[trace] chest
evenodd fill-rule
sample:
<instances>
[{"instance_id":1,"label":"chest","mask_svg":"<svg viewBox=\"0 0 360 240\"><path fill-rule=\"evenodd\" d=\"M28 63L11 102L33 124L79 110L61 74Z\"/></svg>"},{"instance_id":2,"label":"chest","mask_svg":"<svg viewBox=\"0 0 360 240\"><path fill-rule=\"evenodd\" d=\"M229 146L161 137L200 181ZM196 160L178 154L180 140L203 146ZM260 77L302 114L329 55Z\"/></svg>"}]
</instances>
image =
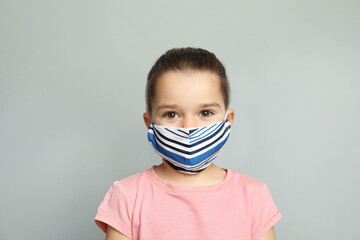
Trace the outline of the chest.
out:
<instances>
[{"instance_id":1,"label":"chest","mask_svg":"<svg viewBox=\"0 0 360 240\"><path fill-rule=\"evenodd\" d=\"M143 195L139 195L134 204L134 209L132 226L133 232L133 238L142 240L151 239L174 239L172 240L180 239L184 240L189 239L250 239L251 233L251 217L249 204L238 194L234 194L230 191L214 192L193 192L178 194L179 193L159 192L154 191Z\"/></svg>"}]
</instances>

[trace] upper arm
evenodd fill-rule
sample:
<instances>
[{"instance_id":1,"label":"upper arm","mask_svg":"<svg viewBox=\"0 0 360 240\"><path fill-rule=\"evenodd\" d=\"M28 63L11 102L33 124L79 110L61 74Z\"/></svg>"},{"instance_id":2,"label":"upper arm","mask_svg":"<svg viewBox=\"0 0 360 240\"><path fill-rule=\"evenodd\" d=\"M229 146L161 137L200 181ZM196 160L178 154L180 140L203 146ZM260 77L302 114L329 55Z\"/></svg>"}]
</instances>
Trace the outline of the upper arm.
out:
<instances>
[{"instance_id":1,"label":"upper arm","mask_svg":"<svg viewBox=\"0 0 360 240\"><path fill-rule=\"evenodd\" d=\"M263 235L259 240L276 240L275 234L274 227L273 227Z\"/></svg>"},{"instance_id":2,"label":"upper arm","mask_svg":"<svg viewBox=\"0 0 360 240\"><path fill-rule=\"evenodd\" d=\"M104 240L131 240L125 236L121 233L110 226L108 224L107 226L106 239Z\"/></svg>"}]
</instances>

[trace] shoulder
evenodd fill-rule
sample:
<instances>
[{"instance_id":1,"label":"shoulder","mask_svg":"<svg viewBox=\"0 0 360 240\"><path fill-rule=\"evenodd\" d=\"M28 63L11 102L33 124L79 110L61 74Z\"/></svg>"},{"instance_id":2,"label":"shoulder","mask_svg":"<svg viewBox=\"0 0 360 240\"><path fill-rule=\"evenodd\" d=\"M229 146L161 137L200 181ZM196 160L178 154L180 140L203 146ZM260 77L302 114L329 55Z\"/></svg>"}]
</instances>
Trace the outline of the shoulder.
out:
<instances>
[{"instance_id":1,"label":"shoulder","mask_svg":"<svg viewBox=\"0 0 360 240\"><path fill-rule=\"evenodd\" d=\"M122 179L113 182L111 188L113 192L120 192L124 193L130 197L136 195L136 194L139 190L140 189L144 189L148 185L150 181L149 177L149 173L148 173L150 169L146 169L141 172L134 174Z\"/></svg>"},{"instance_id":2,"label":"shoulder","mask_svg":"<svg viewBox=\"0 0 360 240\"><path fill-rule=\"evenodd\" d=\"M262 188L265 183L257 179L244 174L233 170L229 170L231 173L231 178L230 181L232 182L230 183L243 185L249 188Z\"/></svg>"},{"instance_id":3,"label":"shoulder","mask_svg":"<svg viewBox=\"0 0 360 240\"><path fill-rule=\"evenodd\" d=\"M231 174L229 181L229 184L234 188L235 188L240 192L246 196L253 199L253 198L257 198L262 192L265 187L266 189L266 184L263 182L257 179L244 174L236 171L230 170Z\"/></svg>"},{"instance_id":4,"label":"shoulder","mask_svg":"<svg viewBox=\"0 0 360 240\"><path fill-rule=\"evenodd\" d=\"M107 231L107 225L111 226L115 229L127 236L131 236L131 220L134 209L134 204L136 200L137 193L141 187L146 188L146 183L148 178L147 170L132 175L123 179L115 181L111 186L100 205L95 219L96 224L105 232Z\"/></svg>"},{"instance_id":5,"label":"shoulder","mask_svg":"<svg viewBox=\"0 0 360 240\"><path fill-rule=\"evenodd\" d=\"M141 172L137 173L136 173L127 177L114 182L116 185L120 184L124 186L132 186L138 184L142 181L146 181L148 178L148 173L149 169L146 169Z\"/></svg>"}]
</instances>

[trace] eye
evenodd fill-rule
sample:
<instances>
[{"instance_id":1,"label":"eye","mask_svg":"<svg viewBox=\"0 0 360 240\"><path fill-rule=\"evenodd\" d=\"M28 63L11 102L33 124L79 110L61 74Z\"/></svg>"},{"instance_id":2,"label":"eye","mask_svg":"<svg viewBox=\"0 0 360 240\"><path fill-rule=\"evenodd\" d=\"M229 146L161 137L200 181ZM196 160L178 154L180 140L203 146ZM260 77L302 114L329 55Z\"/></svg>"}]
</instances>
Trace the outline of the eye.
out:
<instances>
[{"instance_id":1,"label":"eye","mask_svg":"<svg viewBox=\"0 0 360 240\"><path fill-rule=\"evenodd\" d=\"M168 112L164 114L164 117L172 119L173 118L178 118L179 117L177 113L173 112Z\"/></svg>"},{"instance_id":2,"label":"eye","mask_svg":"<svg viewBox=\"0 0 360 240\"><path fill-rule=\"evenodd\" d=\"M200 116L203 117L209 117L214 113L208 110L204 110L200 112Z\"/></svg>"}]
</instances>

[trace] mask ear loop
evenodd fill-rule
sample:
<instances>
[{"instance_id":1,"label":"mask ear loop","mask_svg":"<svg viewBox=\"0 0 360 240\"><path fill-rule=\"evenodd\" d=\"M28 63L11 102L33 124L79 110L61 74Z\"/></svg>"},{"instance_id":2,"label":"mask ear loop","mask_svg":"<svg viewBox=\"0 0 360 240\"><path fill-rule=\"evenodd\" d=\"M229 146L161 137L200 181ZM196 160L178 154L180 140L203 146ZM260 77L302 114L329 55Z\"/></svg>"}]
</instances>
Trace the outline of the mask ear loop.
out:
<instances>
[{"instance_id":1,"label":"mask ear loop","mask_svg":"<svg viewBox=\"0 0 360 240\"><path fill-rule=\"evenodd\" d=\"M228 111L230 110L227 110L225 116L224 120L222 121L226 121L226 120L228 116Z\"/></svg>"}]
</instances>

